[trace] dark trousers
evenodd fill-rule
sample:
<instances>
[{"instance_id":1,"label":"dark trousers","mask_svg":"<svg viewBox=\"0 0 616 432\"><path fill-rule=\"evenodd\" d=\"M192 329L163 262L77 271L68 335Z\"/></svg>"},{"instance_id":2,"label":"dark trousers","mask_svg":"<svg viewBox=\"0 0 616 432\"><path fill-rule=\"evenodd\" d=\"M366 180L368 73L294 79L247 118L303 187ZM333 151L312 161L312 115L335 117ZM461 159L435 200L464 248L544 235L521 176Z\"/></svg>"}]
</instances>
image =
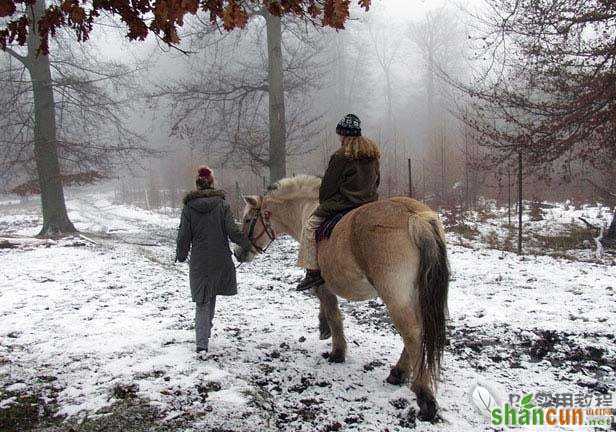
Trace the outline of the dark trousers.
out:
<instances>
[{"instance_id":1,"label":"dark trousers","mask_svg":"<svg viewBox=\"0 0 616 432\"><path fill-rule=\"evenodd\" d=\"M205 349L209 349L209 342L215 310L216 297L215 296L208 299L203 303L196 303L195 325L196 335L196 344L197 350Z\"/></svg>"}]
</instances>

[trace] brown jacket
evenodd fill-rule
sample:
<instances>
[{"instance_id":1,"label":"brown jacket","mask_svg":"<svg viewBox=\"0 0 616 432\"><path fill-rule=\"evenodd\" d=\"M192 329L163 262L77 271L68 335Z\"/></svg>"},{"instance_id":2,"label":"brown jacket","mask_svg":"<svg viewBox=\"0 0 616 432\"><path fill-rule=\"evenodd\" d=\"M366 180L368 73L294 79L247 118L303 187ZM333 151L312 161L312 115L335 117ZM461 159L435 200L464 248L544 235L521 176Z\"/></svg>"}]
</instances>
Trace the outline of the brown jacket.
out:
<instances>
[{"instance_id":1,"label":"brown jacket","mask_svg":"<svg viewBox=\"0 0 616 432\"><path fill-rule=\"evenodd\" d=\"M319 192L319 206L315 212L318 217L328 218L342 211L351 209L378 199L378 189L380 181L380 166L378 158L359 155L357 158L346 156L340 148L331 158L322 181Z\"/></svg>"}]
</instances>

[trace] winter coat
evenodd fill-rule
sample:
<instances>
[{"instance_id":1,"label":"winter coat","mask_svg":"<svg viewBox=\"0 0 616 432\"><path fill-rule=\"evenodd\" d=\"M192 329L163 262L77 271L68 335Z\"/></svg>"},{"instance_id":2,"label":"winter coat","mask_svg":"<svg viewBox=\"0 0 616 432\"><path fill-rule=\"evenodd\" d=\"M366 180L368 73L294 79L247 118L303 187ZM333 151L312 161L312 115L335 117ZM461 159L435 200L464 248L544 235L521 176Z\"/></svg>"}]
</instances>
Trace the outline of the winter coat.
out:
<instances>
[{"instance_id":1,"label":"winter coat","mask_svg":"<svg viewBox=\"0 0 616 432\"><path fill-rule=\"evenodd\" d=\"M203 303L215 295L223 295L228 296L237 294L236 274L229 246L229 240L245 248L250 248L250 243L234 220L229 205L224 199L224 192L211 188L191 192L186 195L183 201L184 205L177 239L176 260L182 262L186 261L190 249L191 253L189 273L192 301L199 303Z\"/></svg>"},{"instance_id":2,"label":"winter coat","mask_svg":"<svg viewBox=\"0 0 616 432\"><path fill-rule=\"evenodd\" d=\"M378 199L378 189L380 181L380 166L378 158L363 156L352 158L344 154L342 148L331 157L319 190L319 206L315 212L316 216L328 218L340 212L351 209Z\"/></svg>"}]
</instances>

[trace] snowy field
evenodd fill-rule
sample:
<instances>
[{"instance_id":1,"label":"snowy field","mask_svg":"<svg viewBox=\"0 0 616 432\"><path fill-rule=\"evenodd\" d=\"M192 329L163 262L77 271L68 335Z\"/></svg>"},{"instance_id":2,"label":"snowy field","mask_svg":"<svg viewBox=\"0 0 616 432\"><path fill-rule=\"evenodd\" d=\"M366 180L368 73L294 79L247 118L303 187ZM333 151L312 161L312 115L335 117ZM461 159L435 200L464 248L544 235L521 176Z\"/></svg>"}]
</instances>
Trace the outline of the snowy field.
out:
<instances>
[{"instance_id":1,"label":"snowy field","mask_svg":"<svg viewBox=\"0 0 616 432\"><path fill-rule=\"evenodd\" d=\"M601 227L607 231L612 215L611 209L599 203L594 205L586 204L576 206L569 202L563 203L542 203L533 210L531 203L525 202L523 216L523 242L525 251L530 254L547 255L564 258L605 263L616 263L613 256L606 255L597 260L597 248L594 238L599 236ZM517 250L517 230L518 216L514 205L510 215L507 208L498 208L493 201L484 202L482 211L466 212L455 221L449 220L451 241L468 247L483 248L487 246L491 248L508 251Z\"/></svg>"},{"instance_id":2,"label":"snowy field","mask_svg":"<svg viewBox=\"0 0 616 432\"><path fill-rule=\"evenodd\" d=\"M317 431L492 430L471 403L470 392L476 382L496 387L503 395L541 392L603 395L616 392L616 268L611 261L589 262L549 256L519 257L512 253L483 247L479 240L463 243L458 234L451 234L449 251L453 276L450 286L450 345L446 351L438 396L442 420L434 425L414 419L415 398L406 387L391 386L384 381L403 347L380 300L343 305L349 349L346 364L330 364L320 355L329 349L329 341L318 341L317 319L318 302L312 295L293 291L302 273L294 266L297 249L292 239L281 239L263 256L238 268L239 295L220 299L208 360L198 360L193 351L193 310L188 288L187 265L173 264L176 218L126 206L113 205L108 196L75 195L67 202L73 222L91 240L65 239L50 245L0 250L0 422L13 419L13 430L90 430ZM0 206L0 237L35 235L41 222L36 203ZM563 210L563 217L554 213L553 221L565 224L576 217ZM473 221L479 231L489 231L493 221L479 221Z\"/></svg>"}]
</instances>

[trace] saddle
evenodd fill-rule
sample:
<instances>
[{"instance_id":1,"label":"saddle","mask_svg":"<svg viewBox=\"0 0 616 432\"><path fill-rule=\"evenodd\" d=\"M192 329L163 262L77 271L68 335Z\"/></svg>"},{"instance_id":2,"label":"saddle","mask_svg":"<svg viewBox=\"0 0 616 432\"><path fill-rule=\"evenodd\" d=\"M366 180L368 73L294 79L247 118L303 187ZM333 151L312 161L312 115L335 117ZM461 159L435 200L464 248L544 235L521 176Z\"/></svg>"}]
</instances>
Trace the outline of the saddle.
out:
<instances>
[{"instance_id":1,"label":"saddle","mask_svg":"<svg viewBox=\"0 0 616 432\"><path fill-rule=\"evenodd\" d=\"M342 211L324 220L319 226L315 232L315 238L317 243L330 238L333 231L336 226L342 219L346 214L355 209L356 208L350 208Z\"/></svg>"}]
</instances>

